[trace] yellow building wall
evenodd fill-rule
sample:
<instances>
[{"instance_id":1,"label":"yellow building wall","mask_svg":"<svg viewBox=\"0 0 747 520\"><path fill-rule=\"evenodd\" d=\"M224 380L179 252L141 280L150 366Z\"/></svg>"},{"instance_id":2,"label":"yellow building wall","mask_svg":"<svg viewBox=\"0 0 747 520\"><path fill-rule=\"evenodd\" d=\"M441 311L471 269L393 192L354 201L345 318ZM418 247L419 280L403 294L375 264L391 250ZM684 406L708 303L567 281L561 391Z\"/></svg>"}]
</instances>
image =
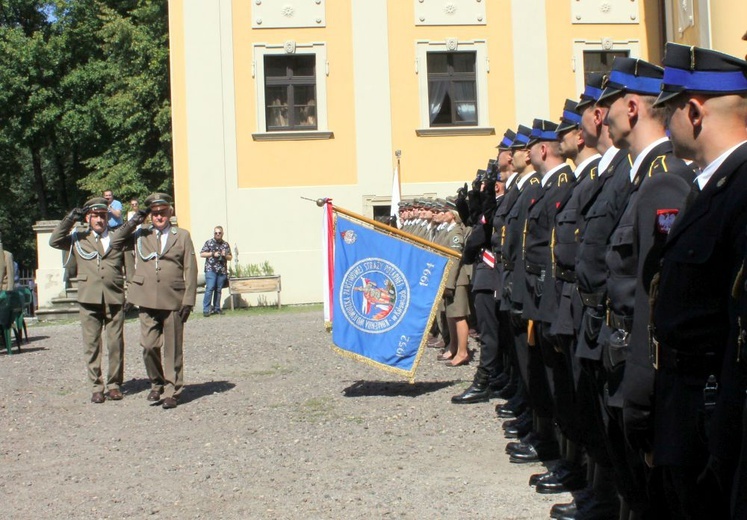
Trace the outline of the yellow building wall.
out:
<instances>
[{"instance_id":1,"label":"yellow building wall","mask_svg":"<svg viewBox=\"0 0 747 520\"><path fill-rule=\"evenodd\" d=\"M710 0L710 19L712 47L713 49L745 59L747 52L747 42L741 39L747 31L747 3L743 0Z\"/></svg>"},{"instance_id":2,"label":"yellow building wall","mask_svg":"<svg viewBox=\"0 0 747 520\"><path fill-rule=\"evenodd\" d=\"M565 98L577 99L580 94L575 86L576 74L572 64L574 40L584 40L600 43L605 37L615 41L630 40L640 40L641 58L656 64L661 63L661 53L660 49L661 33L658 20L659 10L656 2L639 1L639 24L571 24L571 1L546 1L546 15L549 73L551 88L551 96L550 103L552 120L556 120L562 113ZM583 63L576 63L574 67L583 70Z\"/></svg>"},{"instance_id":3,"label":"yellow building wall","mask_svg":"<svg viewBox=\"0 0 747 520\"><path fill-rule=\"evenodd\" d=\"M184 29L184 23L183 0L169 0L168 8L169 12L170 79L171 85L172 136L172 145L174 177L174 193L176 214L180 226L189 229L191 222L191 217L189 201L189 163L187 151L187 104L185 70Z\"/></svg>"},{"instance_id":4,"label":"yellow building wall","mask_svg":"<svg viewBox=\"0 0 747 520\"><path fill-rule=\"evenodd\" d=\"M326 9L326 28L252 29L251 2L244 0L234 0L232 4L233 12L234 58L235 74L238 180L239 188L259 188L349 184L356 184L355 113L353 109L353 88L351 14L349 2L335 2ZM256 126L257 110L264 108L256 106L256 83L252 75L253 43L282 43L288 40L300 42L326 42L329 67L327 82L327 108L329 128L334 134L333 138L326 140L294 141L254 141L251 134L259 130Z\"/></svg>"},{"instance_id":5,"label":"yellow building wall","mask_svg":"<svg viewBox=\"0 0 747 520\"><path fill-rule=\"evenodd\" d=\"M493 0L486 4L486 26L414 26L414 5L412 1L388 0L393 149L402 149L402 183L417 183L462 182L473 178L477 168L485 168L488 159L495 156L495 147L506 128L515 125L513 83L509 75L513 67L511 51L511 32L509 26L501 24L501 20L507 19L509 2L505 0ZM487 39L490 70L488 74L489 105L489 125L494 127L497 135L477 136L416 136L416 129L421 127L420 118L418 76L415 72L416 40L446 40L448 37L463 40Z\"/></svg>"}]
</instances>

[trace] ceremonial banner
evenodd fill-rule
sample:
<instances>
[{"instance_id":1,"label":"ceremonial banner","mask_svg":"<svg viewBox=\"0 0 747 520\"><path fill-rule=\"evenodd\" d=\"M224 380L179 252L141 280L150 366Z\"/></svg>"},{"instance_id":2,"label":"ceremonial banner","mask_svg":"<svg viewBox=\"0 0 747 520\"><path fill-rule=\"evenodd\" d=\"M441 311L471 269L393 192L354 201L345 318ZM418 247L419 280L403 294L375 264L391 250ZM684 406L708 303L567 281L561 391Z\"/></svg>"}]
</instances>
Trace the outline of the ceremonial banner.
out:
<instances>
[{"instance_id":1,"label":"ceremonial banner","mask_svg":"<svg viewBox=\"0 0 747 520\"><path fill-rule=\"evenodd\" d=\"M446 256L398 236L394 236L336 213L334 260L333 318L332 337L335 349L340 353L384 370L402 375L412 379L427 341L427 333L431 325L451 263Z\"/></svg>"}]
</instances>

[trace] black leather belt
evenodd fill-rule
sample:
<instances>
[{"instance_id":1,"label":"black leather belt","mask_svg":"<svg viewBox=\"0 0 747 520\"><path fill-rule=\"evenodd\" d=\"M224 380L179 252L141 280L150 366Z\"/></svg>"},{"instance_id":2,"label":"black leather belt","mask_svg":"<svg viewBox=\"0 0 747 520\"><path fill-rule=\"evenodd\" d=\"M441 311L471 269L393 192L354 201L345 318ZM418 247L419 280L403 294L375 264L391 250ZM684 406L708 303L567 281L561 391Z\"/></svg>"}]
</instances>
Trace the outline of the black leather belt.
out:
<instances>
[{"instance_id":1,"label":"black leather belt","mask_svg":"<svg viewBox=\"0 0 747 520\"><path fill-rule=\"evenodd\" d=\"M586 293L579 290L579 294L581 298L583 305L596 308L602 305L604 301L605 296L605 292L595 293Z\"/></svg>"},{"instance_id":2,"label":"black leather belt","mask_svg":"<svg viewBox=\"0 0 747 520\"><path fill-rule=\"evenodd\" d=\"M525 269L527 273L535 275L539 275L541 276L545 268L542 265L529 263L530 262L525 262Z\"/></svg>"},{"instance_id":3,"label":"black leather belt","mask_svg":"<svg viewBox=\"0 0 747 520\"><path fill-rule=\"evenodd\" d=\"M577 279L575 271L572 269L565 269L561 267L556 264L555 269L555 278L571 283L576 283Z\"/></svg>"},{"instance_id":4,"label":"black leather belt","mask_svg":"<svg viewBox=\"0 0 747 520\"><path fill-rule=\"evenodd\" d=\"M720 363L715 352L700 352L694 353L681 351L656 342L652 345L652 359L654 366L657 370L666 369L672 370L682 374L699 375L706 376L720 371Z\"/></svg>"},{"instance_id":5,"label":"black leather belt","mask_svg":"<svg viewBox=\"0 0 747 520\"><path fill-rule=\"evenodd\" d=\"M624 331L628 333L632 332L633 317L616 314L610 311L607 314L607 324L610 328Z\"/></svg>"}]
</instances>

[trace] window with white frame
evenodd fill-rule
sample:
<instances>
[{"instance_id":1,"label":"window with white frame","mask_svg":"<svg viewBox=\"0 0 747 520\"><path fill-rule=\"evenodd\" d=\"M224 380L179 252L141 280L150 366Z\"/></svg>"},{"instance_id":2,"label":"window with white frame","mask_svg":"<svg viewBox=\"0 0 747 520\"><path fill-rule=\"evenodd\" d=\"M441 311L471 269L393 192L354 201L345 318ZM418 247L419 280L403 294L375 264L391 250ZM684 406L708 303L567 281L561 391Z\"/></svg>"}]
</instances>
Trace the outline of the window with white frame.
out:
<instances>
[{"instance_id":1,"label":"window with white frame","mask_svg":"<svg viewBox=\"0 0 747 520\"><path fill-rule=\"evenodd\" d=\"M576 88L579 93L583 92L586 79L590 73L600 73L605 74L609 72L616 57L640 57L640 44L638 40L615 40L604 38L600 41L575 40L573 44L573 65L576 76Z\"/></svg>"},{"instance_id":2,"label":"window with white frame","mask_svg":"<svg viewBox=\"0 0 747 520\"><path fill-rule=\"evenodd\" d=\"M313 43L303 44L292 42L282 44L254 44L254 73L256 92L257 120L257 130L252 136L256 140L295 139L324 139L332 136L327 127L326 78L327 65L326 56L326 47L324 43Z\"/></svg>"},{"instance_id":3,"label":"window with white frame","mask_svg":"<svg viewBox=\"0 0 747 520\"><path fill-rule=\"evenodd\" d=\"M417 131L418 135L489 134L494 130L488 126L487 83L488 63L486 51L486 44L485 40L463 41L449 39L445 41L416 41L416 71L419 77L420 115L420 127Z\"/></svg>"},{"instance_id":4,"label":"window with white frame","mask_svg":"<svg viewBox=\"0 0 747 520\"><path fill-rule=\"evenodd\" d=\"M477 125L476 78L475 74L476 52L428 52L427 57L429 120L431 126L444 126Z\"/></svg>"}]
</instances>

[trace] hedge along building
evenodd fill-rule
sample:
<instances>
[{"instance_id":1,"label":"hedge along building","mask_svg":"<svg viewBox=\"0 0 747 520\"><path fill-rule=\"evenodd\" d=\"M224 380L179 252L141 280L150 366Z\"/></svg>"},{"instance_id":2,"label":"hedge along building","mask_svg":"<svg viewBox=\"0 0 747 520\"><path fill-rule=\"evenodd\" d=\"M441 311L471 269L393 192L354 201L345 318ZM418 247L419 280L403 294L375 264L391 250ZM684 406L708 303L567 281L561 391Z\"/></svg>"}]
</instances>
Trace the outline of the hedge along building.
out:
<instances>
[{"instance_id":1,"label":"hedge along building","mask_svg":"<svg viewBox=\"0 0 747 520\"><path fill-rule=\"evenodd\" d=\"M388 213L395 150L401 150L402 198L451 195L495 154L495 147L505 129L538 117L555 121L562 111L564 99L579 95L587 72L608 70L614 56L627 55L659 63L666 39L719 49L742 57L747 4L739 0L548 0L169 0L175 191L179 224L190 230L198 248L222 224L242 263L269 261L283 278L283 303L317 302L322 300L321 209L302 198L332 197L336 204L369 217Z\"/></svg>"}]
</instances>

